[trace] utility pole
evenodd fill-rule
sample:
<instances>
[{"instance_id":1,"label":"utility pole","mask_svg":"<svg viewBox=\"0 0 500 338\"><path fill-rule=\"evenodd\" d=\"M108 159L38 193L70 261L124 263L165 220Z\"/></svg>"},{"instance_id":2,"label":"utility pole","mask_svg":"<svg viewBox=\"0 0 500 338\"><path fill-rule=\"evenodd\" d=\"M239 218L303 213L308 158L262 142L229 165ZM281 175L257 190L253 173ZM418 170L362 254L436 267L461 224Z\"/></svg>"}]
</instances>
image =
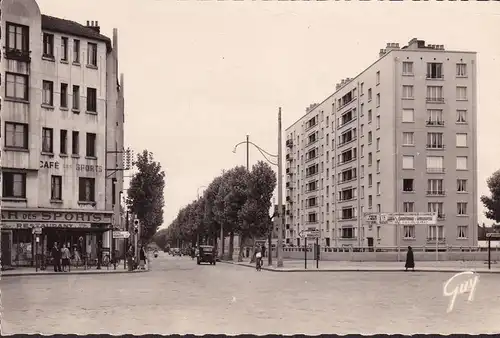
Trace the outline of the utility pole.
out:
<instances>
[{"instance_id":1,"label":"utility pole","mask_svg":"<svg viewBox=\"0 0 500 338\"><path fill-rule=\"evenodd\" d=\"M282 137L281 114L281 107L279 107L278 120L278 213L279 219L278 223L277 252L277 267L283 267L283 249L282 244L283 240L282 236L283 232L283 209L282 182Z\"/></svg>"}]
</instances>

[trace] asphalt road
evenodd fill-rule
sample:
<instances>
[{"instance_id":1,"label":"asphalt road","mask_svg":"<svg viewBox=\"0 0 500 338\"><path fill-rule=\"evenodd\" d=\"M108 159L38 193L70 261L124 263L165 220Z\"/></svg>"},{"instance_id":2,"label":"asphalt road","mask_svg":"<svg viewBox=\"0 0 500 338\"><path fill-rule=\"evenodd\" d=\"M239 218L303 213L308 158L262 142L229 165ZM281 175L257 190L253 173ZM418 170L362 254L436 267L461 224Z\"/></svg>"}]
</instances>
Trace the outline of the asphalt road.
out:
<instances>
[{"instance_id":1,"label":"asphalt road","mask_svg":"<svg viewBox=\"0 0 500 338\"><path fill-rule=\"evenodd\" d=\"M453 312L445 313L450 300L443 296L443 284L453 273L387 272L340 272L296 273L258 272L253 269L220 263L215 266L205 265L199 266L189 258L169 257L163 254L153 262L152 271L140 274L96 275L67 275L8 277L0 281L2 304L2 334L26 333L61 334L65 333L158 334L191 333L264 334L271 333L282 334L359 333L363 334L386 333L442 333L487 333L500 332L500 275L481 274L473 302L468 303L465 295L458 296Z\"/></svg>"}]
</instances>

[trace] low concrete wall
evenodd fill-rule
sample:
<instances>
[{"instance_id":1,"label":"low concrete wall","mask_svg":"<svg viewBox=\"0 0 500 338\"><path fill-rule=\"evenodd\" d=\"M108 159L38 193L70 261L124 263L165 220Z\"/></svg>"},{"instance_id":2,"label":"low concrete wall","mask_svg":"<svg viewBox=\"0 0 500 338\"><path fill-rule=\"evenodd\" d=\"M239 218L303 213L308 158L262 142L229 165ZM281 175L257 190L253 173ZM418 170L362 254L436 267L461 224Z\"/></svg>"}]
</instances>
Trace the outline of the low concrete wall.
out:
<instances>
[{"instance_id":1,"label":"low concrete wall","mask_svg":"<svg viewBox=\"0 0 500 338\"><path fill-rule=\"evenodd\" d=\"M398 261L398 252L321 252L320 260L329 261L351 261L368 262L373 261L394 262ZM486 261L488 258L488 252L439 252L439 260L444 261ZM415 252L414 257L415 261L436 261L436 252ZM304 258L304 252L290 251L285 251L283 254L283 258L288 259L299 260ZM491 260L500 261L500 251L491 251ZM401 259L405 259L407 253L401 250L400 257ZM313 259L314 257L311 251L307 253L307 259Z\"/></svg>"}]
</instances>

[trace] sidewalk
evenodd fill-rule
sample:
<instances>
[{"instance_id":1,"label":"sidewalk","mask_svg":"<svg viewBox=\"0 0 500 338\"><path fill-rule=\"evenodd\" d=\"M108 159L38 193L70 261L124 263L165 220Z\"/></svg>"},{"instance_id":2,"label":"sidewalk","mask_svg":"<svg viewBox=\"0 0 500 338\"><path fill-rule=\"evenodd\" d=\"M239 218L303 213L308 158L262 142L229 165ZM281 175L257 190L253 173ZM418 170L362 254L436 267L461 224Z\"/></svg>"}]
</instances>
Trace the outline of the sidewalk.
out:
<instances>
[{"instance_id":1,"label":"sidewalk","mask_svg":"<svg viewBox=\"0 0 500 338\"><path fill-rule=\"evenodd\" d=\"M277 268L275 258L272 266L267 266L267 259L265 259L261 270L276 272L352 272L356 271L363 272L387 272L404 271L405 262L362 262L340 261L319 261L319 268L316 268L316 261L312 260L307 260L307 271L304 266L304 261L294 260L284 260L282 268ZM418 262L417 260L415 271L426 272L460 272L472 270L481 273L500 273L500 263L491 261L491 270L488 270L488 262L478 261L434 261ZM248 267L255 268L255 263L250 263L247 258L244 262L228 261L222 261L225 263Z\"/></svg>"},{"instance_id":2,"label":"sidewalk","mask_svg":"<svg viewBox=\"0 0 500 338\"><path fill-rule=\"evenodd\" d=\"M101 274L112 274L135 273L140 273L149 271L148 267L144 270L139 270L129 271L124 268L123 264L117 265L116 271L113 266L108 267L103 267L99 270L94 266L86 270L82 267L72 267L70 272L54 272L53 267L49 266L46 270L38 270L38 273L35 268L27 267L20 267L5 271L1 271L1 277L25 276L52 275L70 275Z\"/></svg>"}]
</instances>

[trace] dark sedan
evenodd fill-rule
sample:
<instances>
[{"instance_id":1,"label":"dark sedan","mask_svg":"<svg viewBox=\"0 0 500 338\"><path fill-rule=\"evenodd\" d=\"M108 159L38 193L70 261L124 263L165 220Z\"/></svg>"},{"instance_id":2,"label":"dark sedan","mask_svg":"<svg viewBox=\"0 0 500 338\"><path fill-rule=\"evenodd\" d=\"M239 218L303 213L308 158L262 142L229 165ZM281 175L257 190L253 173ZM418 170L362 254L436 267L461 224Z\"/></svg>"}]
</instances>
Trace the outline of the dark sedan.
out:
<instances>
[{"instance_id":1,"label":"dark sedan","mask_svg":"<svg viewBox=\"0 0 500 338\"><path fill-rule=\"evenodd\" d=\"M197 263L198 265L202 263L210 263L211 265L215 265L216 263L216 252L214 246L203 245L199 247L197 255Z\"/></svg>"}]
</instances>

